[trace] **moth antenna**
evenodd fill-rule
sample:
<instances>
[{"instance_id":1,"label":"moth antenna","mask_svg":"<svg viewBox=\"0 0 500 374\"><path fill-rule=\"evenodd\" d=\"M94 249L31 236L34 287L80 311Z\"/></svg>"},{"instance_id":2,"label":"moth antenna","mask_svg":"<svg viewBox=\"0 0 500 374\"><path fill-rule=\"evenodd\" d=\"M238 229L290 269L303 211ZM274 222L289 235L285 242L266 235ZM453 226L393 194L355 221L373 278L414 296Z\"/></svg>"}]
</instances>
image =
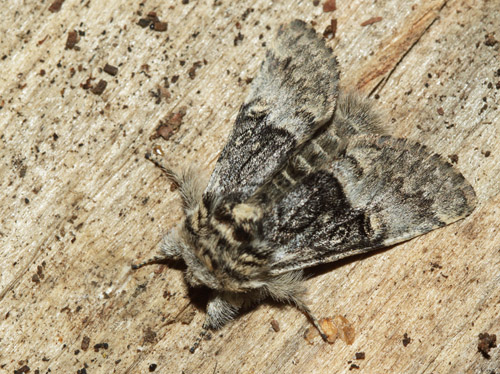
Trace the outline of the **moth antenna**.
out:
<instances>
[{"instance_id":1,"label":"moth antenna","mask_svg":"<svg viewBox=\"0 0 500 374\"><path fill-rule=\"evenodd\" d=\"M155 264L166 259L167 258L163 257L157 255L143 262L136 264L131 264L131 268L134 270L136 270L143 267L147 265Z\"/></svg>"},{"instance_id":2,"label":"moth antenna","mask_svg":"<svg viewBox=\"0 0 500 374\"><path fill-rule=\"evenodd\" d=\"M200 179L198 174L194 170L189 168L182 172L178 173L163 164L161 160L154 154L148 153L145 154L145 158L155 164L155 166L159 168L176 187L178 187L183 202L183 206L185 211L192 209L196 206L201 198L205 185L203 182L203 178Z\"/></svg>"},{"instance_id":3,"label":"moth antenna","mask_svg":"<svg viewBox=\"0 0 500 374\"><path fill-rule=\"evenodd\" d=\"M163 171L168 178L178 186L182 185L181 184L181 181L178 175L171 169L162 164L159 160L150 153L149 152L145 154L145 158L150 161L161 170Z\"/></svg>"},{"instance_id":4,"label":"moth antenna","mask_svg":"<svg viewBox=\"0 0 500 374\"><path fill-rule=\"evenodd\" d=\"M199 335L196 339L194 344L193 345L189 350L189 352L193 354L200 345L201 342L209 332L207 327L203 326L202 329L202 330L199 334Z\"/></svg>"}]
</instances>

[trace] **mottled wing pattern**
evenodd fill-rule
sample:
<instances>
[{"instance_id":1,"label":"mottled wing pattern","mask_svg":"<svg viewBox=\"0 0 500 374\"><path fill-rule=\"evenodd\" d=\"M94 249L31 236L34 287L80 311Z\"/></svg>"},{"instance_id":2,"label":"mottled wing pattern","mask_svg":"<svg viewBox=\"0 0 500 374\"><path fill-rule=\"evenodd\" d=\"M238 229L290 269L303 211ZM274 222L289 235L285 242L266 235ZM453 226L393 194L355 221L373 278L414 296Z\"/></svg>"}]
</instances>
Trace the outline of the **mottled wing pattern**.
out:
<instances>
[{"instance_id":1,"label":"mottled wing pattern","mask_svg":"<svg viewBox=\"0 0 500 374\"><path fill-rule=\"evenodd\" d=\"M463 176L441 157L420 144L387 136L363 135L351 138L342 156L327 162L320 169L314 168L294 185L288 187L288 192L268 211L263 223L264 236L273 249L270 267L272 273L277 274L333 261L355 254L401 242L456 221L470 214L476 203L475 193Z\"/></svg>"},{"instance_id":2,"label":"mottled wing pattern","mask_svg":"<svg viewBox=\"0 0 500 374\"><path fill-rule=\"evenodd\" d=\"M300 20L296 20L280 28L276 40L268 52L257 77L253 80L250 93L240 109L231 135L221 154L205 191L205 195L226 196L230 194L233 199L243 201L274 174L302 143L308 140L317 129L332 118L338 94L338 77L337 62L331 51L310 26Z\"/></svg>"}]
</instances>

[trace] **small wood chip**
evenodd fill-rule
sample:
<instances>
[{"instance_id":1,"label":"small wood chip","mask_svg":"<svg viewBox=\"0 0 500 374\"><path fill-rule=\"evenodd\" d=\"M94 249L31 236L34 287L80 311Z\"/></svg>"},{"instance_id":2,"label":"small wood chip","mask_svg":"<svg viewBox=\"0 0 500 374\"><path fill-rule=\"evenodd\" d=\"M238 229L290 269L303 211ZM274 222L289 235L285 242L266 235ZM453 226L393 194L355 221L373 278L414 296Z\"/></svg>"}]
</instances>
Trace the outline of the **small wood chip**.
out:
<instances>
[{"instance_id":1,"label":"small wood chip","mask_svg":"<svg viewBox=\"0 0 500 374\"><path fill-rule=\"evenodd\" d=\"M16 370L14 370L14 373L16 374L20 374L29 373L31 369L30 368L29 366L25 365L20 368Z\"/></svg>"},{"instance_id":2,"label":"small wood chip","mask_svg":"<svg viewBox=\"0 0 500 374\"><path fill-rule=\"evenodd\" d=\"M152 30L156 31L161 32L167 31L168 27L168 26L167 22L164 22L160 21L159 17L158 17L156 12L152 11L147 14L146 18L141 18L136 24L145 29L148 25Z\"/></svg>"},{"instance_id":3,"label":"small wood chip","mask_svg":"<svg viewBox=\"0 0 500 374\"><path fill-rule=\"evenodd\" d=\"M118 72L118 68L109 64L106 64L103 69L104 71L105 72L109 74L109 75L116 76Z\"/></svg>"},{"instance_id":4,"label":"small wood chip","mask_svg":"<svg viewBox=\"0 0 500 374\"><path fill-rule=\"evenodd\" d=\"M160 121L160 123L156 130L156 136L153 136L152 139L159 137L161 137L167 140L179 129L182 123L183 118L186 114L186 107L181 107L178 112L171 112L167 115L165 119Z\"/></svg>"},{"instance_id":5,"label":"small wood chip","mask_svg":"<svg viewBox=\"0 0 500 374\"><path fill-rule=\"evenodd\" d=\"M325 333L327 337L327 340L329 344L333 344L336 340L338 336L338 329L336 325L334 323L332 318L324 318L319 321L319 323L321 327Z\"/></svg>"},{"instance_id":6,"label":"small wood chip","mask_svg":"<svg viewBox=\"0 0 500 374\"><path fill-rule=\"evenodd\" d=\"M50 5L49 10L50 12L54 13L58 12L61 8L61 7L64 2L64 0L56 0Z\"/></svg>"},{"instance_id":7,"label":"small wood chip","mask_svg":"<svg viewBox=\"0 0 500 374\"><path fill-rule=\"evenodd\" d=\"M336 10L336 0L326 0L323 5L323 12L331 12Z\"/></svg>"},{"instance_id":8,"label":"small wood chip","mask_svg":"<svg viewBox=\"0 0 500 374\"><path fill-rule=\"evenodd\" d=\"M194 79L196 75L196 70L202 66L202 62L200 61L198 61L193 64L193 65L188 71L188 77L189 75L190 79Z\"/></svg>"},{"instance_id":9,"label":"small wood chip","mask_svg":"<svg viewBox=\"0 0 500 374\"><path fill-rule=\"evenodd\" d=\"M404 347L408 346L411 342L412 339L410 338L406 332L405 332L403 336L403 338L402 342Z\"/></svg>"},{"instance_id":10,"label":"small wood chip","mask_svg":"<svg viewBox=\"0 0 500 374\"><path fill-rule=\"evenodd\" d=\"M365 358L365 352L356 352L355 355L356 360L364 360Z\"/></svg>"},{"instance_id":11,"label":"small wood chip","mask_svg":"<svg viewBox=\"0 0 500 374\"><path fill-rule=\"evenodd\" d=\"M324 318L318 321L321 327L327 336L327 343L333 344L336 340L338 336L348 345L354 344L355 336L355 332L353 327L349 321L345 317L338 315L333 318ZM304 334L304 338L309 344L313 344L313 339L320 335L317 329L311 326L306 330Z\"/></svg>"},{"instance_id":12,"label":"small wood chip","mask_svg":"<svg viewBox=\"0 0 500 374\"><path fill-rule=\"evenodd\" d=\"M84 351L88 351L87 350L89 347L90 342L90 338L88 336L84 336L82 339L81 346L80 348Z\"/></svg>"},{"instance_id":13,"label":"small wood chip","mask_svg":"<svg viewBox=\"0 0 500 374\"><path fill-rule=\"evenodd\" d=\"M67 48L65 49L76 49L75 47L79 40L80 40L80 36L78 35L77 31L73 30L71 31L69 31L65 47Z\"/></svg>"},{"instance_id":14,"label":"small wood chip","mask_svg":"<svg viewBox=\"0 0 500 374\"><path fill-rule=\"evenodd\" d=\"M154 22L153 23L153 29L154 31L163 32L167 30L168 26L168 25L166 22L156 21Z\"/></svg>"},{"instance_id":15,"label":"small wood chip","mask_svg":"<svg viewBox=\"0 0 500 374\"><path fill-rule=\"evenodd\" d=\"M316 336L319 336L317 329L311 326L307 328L304 333L304 338L311 346L313 343L313 341Z\"/></svg>"},{"instance_id":16,"label":"small wood chip","mask_svg":"<svg viewBox=\"0 0 500 374\"><path fill-rule=\"evenodd\" d=\"M337 327L339 331L339 337L348 345L354 344L353 343L355 339L355 332L354 328L350 322L344 317L340 315L337 315L334 319L333 321Z\"/></svg>"},{"instance_id":17,"label":"small wood chip","mask_svg":"<svg viewBox=\"0 0 500 374\"><path fill-rule=\"evenodd\" d=\"M361 26L366 26L375 23L379 22L384 18L380 17L373 17L361 23Z\"/></svg>"},{"instance_id":18,"label":"small wood chip","mask_svg":"<svg viewBox=\"0 0 500 374\"><path fill-rule=\"evenodd\" d=\"M92 88L91 91L93 93L97 95L101 95L104 91L107 86L107 82L104 80L100 80L97 85Z\"/></svg>"},{"instance_id":19,"label":"small wood chip","mask_svg":"<svg viewBox=\"0 0 500 374\"><path fill-rule=\"evenodd\" d=\"M80 84L80 88L81 87L86 90L92 88L92 80L96 79L94 78L91 75L90 78L89 76L85 82Z\"/></svg>"},{"instance_id":20,"label":"small wood chip","mask_svg":"<svg viewBox=\"0 0 500 374\"><path fill-rule=\"evenodd\" d=\"M280 327L278 321L273 319L270 323L271 323L271 326L275 332L279 332L280 331Z\"/></svg>"},{"instance_id":21,"label":"small wood chip","mask_svg":"<svg viewBox=\"0 0 500 374\"><path fill-rule=\"evenodd\" d=\"M150 25L152 21L150 19L142 18L137 22L138 23L136 24L140 26L140 27L145 28Z\"/></svg>"},{"instance_id":22,"label":"small wood chip","mask_svg":"<svg viewBox=\"0 0 500 374\"><path fill-rule=\"evenodd\" d=\"M336 34L337 28L337 19L332 19L330 25L328 25L325 29L323 33L324 38L328 40L330 40L334 38Z\"/></svg>"},{"instance_id":23,"label":"small wood chip","mask_svg":"<svg viewBox=\"0 0 500 374\"><path fill-rule=\"evenodd\" d=\"M484 44L487 46L494 46L494 45L499 42L495 39L494 34L495 33L489 33L485 35L485 40Z\"/></svg>"},{"instance_id":24,"label":"small wood chip","mask_svg":"<svg viewBox=\"0 0 500 374\"><path fill-rule=\"evenodd\" d=\"M496 340L497 338L495 334L481 333L480 333L478 337L479 338L478 347L478 351L482 354L484 358L489 359L491 358L490 353L489 355L490 349L495 348L497 347Z\"/></svg>"}]
</instances>

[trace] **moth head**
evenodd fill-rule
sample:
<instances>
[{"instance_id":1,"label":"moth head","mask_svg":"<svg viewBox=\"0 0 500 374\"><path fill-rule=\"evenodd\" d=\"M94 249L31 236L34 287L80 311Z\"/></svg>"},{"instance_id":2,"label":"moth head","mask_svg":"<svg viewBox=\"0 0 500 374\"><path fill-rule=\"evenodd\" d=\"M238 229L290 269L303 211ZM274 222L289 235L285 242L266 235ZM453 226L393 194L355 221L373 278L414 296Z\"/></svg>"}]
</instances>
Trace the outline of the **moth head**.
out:
<instances>
[{"instance_id":1,"label":"moth head","mask_svg":"<svg viewBox=\"0 0 500 374\"><path fill-rule=\"evenodd\" d=\"M223 288L218 280L198 261L194 260L190 265L187 265L187 269L185 273L185 281L192 287L200 287L204 286L214 290L222 290Z\"/></svg>"},{"instance_id":2,"label":"moth head","mask_svg":"<svg viewBox=\"0 0 500 374\"><path fill-rule=\"evenodd\" d=\"M164 237L160 245L160 249L165 258L176 260L181 260L186 264L185 279L188 284L193 287L205 286L215 290L222 289L221 284L211 271L203 257L200 258L199 244L194 240L192 228L186 229L186 219L184 219L166 235Z\"/></svg>"},{"instance_id":3,"label":"moth head","mask_svg":"<svg viewBox=\"0 0 500 374\"><path fill-rule=\"evenodd\" d=\"M206 286L213 289L219 289L221 285L200 258L199 251L199 245L196 240L204 231L204 227L208 214L207 208L211 203L211 198L203 200L204 179L196 169L190 168L178 172L162 167L171 181L178 187L178 191L181 197L183 209L186 217L164 237L160 245L160 249L165 258L176 260L183 260L187 267L185 274L185 278L188 284L194 287L201 286Z\"/></svg>"}]
</instances>

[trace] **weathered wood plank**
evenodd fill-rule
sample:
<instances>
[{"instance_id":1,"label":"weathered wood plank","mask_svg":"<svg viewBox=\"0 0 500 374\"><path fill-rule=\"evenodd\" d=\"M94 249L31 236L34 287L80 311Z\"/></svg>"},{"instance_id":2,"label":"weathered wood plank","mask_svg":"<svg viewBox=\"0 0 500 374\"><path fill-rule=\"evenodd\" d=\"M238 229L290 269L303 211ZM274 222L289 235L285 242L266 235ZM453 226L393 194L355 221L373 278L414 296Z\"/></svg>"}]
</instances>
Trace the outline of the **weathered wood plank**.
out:
<instances>
[{"instance_id":1,"label":"weathered wood plank","mask_svg":"<svg viewBox=\"0 0 500 374\"><path fill-rule=\"evenodd\" d=\"M497 1L424 1L409 3L394 0L338 2L336 12L326 13L312 2L214 1L81 2L66 0L57 14L48 11L50 4L31 1L0 7L0 177L2 211L0 222L0 369L10 373L26 364L32 372L73 373L87 366L87 373L146 373L151 363L157 364L156 372L189 373L349 372L351 359L365 373L403 372L407 373L490 372L500 367L500 351L493 348L489 361L476 351L479 332L500 333L499 171L499 139L500 42L500 14ZM170 164L181 167L196 162L206 175L214 164L248 89L247 79L253 77L279 24L298 18L314 22L321 33L334 17L339 21L336 38L331 41L341 65L341 85L346 89L359 88L385 112L389 132L421 141L452 160L474 186L480 202L476 211L466 220L382 252L323 268L308 283L311 308L319 316L345 315L356 328L356 341L349 347L339 340L333 345L307 343L302 336L308 324L304 316L287 306L265 305L247 313L203 343L195 355L187 352L202 324L205 295L186 290L181 269L155 265L132 273L129 264L152 255L162 234L180 218L178 199L161 174L142 155L157 141ZM186 113L179 128L168 141L151 139L159 123L185 107ZM153 10L169 29L162 33L138 26L137 22ZM71 29L79 33L78 50L64 48ZM101 79L108 83L100 96L81 86L88 82L94 87ZM102 71L106 63L119 67L116 77ZM382 20L363 27L360 23L376 16ZM282 328L276 333L269 324L274 318ZM365 360L354 360L354 353L364 351ZM402 343L404 332L412 339L406 347ZM94 349L95 344L106 342L109 348Z\"/></svg>"}]
</instances>

